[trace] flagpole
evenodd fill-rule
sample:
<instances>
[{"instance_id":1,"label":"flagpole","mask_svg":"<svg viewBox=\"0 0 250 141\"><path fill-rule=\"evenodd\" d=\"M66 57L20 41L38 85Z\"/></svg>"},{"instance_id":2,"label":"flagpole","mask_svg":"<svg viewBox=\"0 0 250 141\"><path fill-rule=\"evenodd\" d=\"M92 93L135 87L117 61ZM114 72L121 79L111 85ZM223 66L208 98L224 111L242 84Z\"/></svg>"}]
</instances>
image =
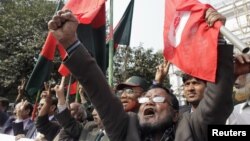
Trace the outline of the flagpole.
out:
<instances>
[{"instance_id":1,"label":"flagpole","mask_svg":"<svg viewBox=\"0 0 250 141\"><path fill-rule=\"evenodd\" d=\"M239 38L231 33L225 26L221 26L220 31L220 33L226 37L231 43L232 41L232 45L233 44L243 53L247 53L250 49L247 45L242 42Z\"/></svg>"},{"instance_id":2,"label":"flagpole","mask_svg":"<svg viewBox=\"0 0 250 141\"><path fill-rule=\"evenodd\" d=\"M63 2L63 0L58 0L58 2L55 13L56 15L57 11L59 11Z\"/></svg>"},{"instance_id":3,"label":"flagpole","mask_svg":"<svg viewBox=\"0 0 250 141\"><path fill-rule=\"evenodd\" d=\"M80 98L79 89L79 81L77 81L77 85L75 98L75 102L78 102Z\"/></svg>"},{"instance_id":4,"label":"flagpole","mask_svg":"<svg viewBox=\"0 0 250 141\"><path fill-rule=\"evenodd\" d=\"M110 81L108 81L110 86L113 87L113 49L114 51L113 47L114 49L113 33L113 0L110 0L110 15L109 13L110 17L110 25L109 29L110 33L109 50L109 66L108 69L109 67L108 75L109 73L108 77L109 75L108 79Z\"/></svg>"},{"instance_id":5,"label":"flagpole","mask_svg":"<svg viewBox=\"0 0 250 141\"><path fill-rule=\"evenodd\" d=\"M72 74L70 74L69 79L67 90L66 97L66 103L68 107L69 105L69 101L70 89L72 88L70 88L72 81Z\"/></svg>"},{"instance_id":6,"label":"flagpole","mask_svg":"<svg viewBox=\"0 0 250 141\"><path fill-rule=\"evenodd\" d=\"M34 121L36 116L36 113L38 109L37 110L38 106L38 102L40 98L40 91L39 89L36 96L36 100L34 106L33 104L33 108L31 120Z\"/></svg>"}]
</instances>

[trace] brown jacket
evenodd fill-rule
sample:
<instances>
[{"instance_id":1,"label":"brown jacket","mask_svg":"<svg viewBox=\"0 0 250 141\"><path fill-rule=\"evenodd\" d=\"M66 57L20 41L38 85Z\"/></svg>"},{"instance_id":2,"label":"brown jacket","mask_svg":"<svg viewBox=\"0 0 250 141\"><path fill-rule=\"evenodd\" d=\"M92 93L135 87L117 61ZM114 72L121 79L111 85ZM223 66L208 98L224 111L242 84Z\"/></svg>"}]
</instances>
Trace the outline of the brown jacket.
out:
<instances>
[{"instance_id":1,"label":"brown jacket","mask_svg":"<svg viewBox=\"0 0 250 141\"><path fill-rule=\"evenodd\" d=\"M138 119L136 114L129 114L125 112L119 99L111 93L110 89L105 77L100 69L97 65L95 59L91 57L85 47L81 44L68 58L64 63L68 67L72 74L76 77L86 90L89 98L97 110L103 122L106 131L111 141L141 141L141 133ZM178 125L176 132L176 141L193 141L191 140L203 141L207 141L207 125L212 124L224 124L227 118L232 111L233 107L232 99L233 75L233 50L232 46L224 45L218 47L218 66L217 70L216 83L210 83L208 82L204 97L196 111L188 116L184 116Z\"/></svg>"}]
</instances>

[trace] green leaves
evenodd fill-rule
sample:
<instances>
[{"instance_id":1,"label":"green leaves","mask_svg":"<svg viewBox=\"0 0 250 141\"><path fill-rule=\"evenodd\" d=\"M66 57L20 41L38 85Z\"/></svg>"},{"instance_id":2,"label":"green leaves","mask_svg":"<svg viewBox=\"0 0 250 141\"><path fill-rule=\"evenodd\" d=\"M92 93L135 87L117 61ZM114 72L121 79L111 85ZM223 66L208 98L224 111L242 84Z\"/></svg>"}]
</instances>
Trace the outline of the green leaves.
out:
<instances>
[{"instance_id":1,"label":"green leaves","mask_svg":"<svg viewBox=\"0 0 250 141\"><path fill-rule=\"evenodd\" d=\"M154 53L152 49L145 49L142 46L131 48L130 47L124 48L126 47L118 47L114 58L114 81L115 85L125 80L129 77L135 75L141 76L145 78L148 82L150 84L152 84L152 80L154 80L155 76L156 69L155 68L156 66L163 62L163 57L161 52L155 52Z\"/></svg>"},{"instance_id":2,"label":"green leaves","mask_svg":"<svg viewBox=\"0 0 250 141\"><path fill-rule=\"evenodd\" d=\"M46 37L48 31L47 27L47 23L53 15L56 8L56 3L52 1L42 0L1 0L0 7L0 70L0 90L3 89L5 93L8 93L7 88L16 89L17 84L21 78L26 77L30 74L35 64L34 59L35 55L39 54Z\"/></svg>"}]
</instances>

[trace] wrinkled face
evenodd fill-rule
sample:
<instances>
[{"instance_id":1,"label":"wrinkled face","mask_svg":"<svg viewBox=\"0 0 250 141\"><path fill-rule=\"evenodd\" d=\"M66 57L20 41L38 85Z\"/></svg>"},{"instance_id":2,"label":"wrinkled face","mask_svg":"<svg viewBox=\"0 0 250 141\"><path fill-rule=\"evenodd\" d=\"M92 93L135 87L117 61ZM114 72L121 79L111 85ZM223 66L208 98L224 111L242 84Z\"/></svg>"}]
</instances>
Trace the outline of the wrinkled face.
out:
<instances>
[{"instance_id":1,"label":"wrinkled face","mask_svg":"<svg viewBox=\"0 0 250 141\"><path fill-rule=\"evenodd\" d=\"M100 118L98 113L97 112L95 108L92 113L93 118L96 123L99 127L102 127L102 122Z\"/></svg>"},{"instance_id":2,"label":"wrinkled face","mask_svg":"<svg viewBox=\"0 0 250 141\"><path fill-rule=\"evenodd\" d=\"M147 98L149 98L149 101L142 103L141 104L138 115L139 117L139 122L141 127L144 128L157 129L171 125L173 123L175 115L173 108L172 108L170 100L170 96L166 94L166 91L161 88L155 88L148 91L147 92L145 96ZM157 100L157 99L161 98L161 100Z\"/></svg>"},{"instance_id":3,"label":"wrinkled face","mask_svg":"<svg viewBox=\"0 0 250 141\"><path fill-rule=\"evenodd\" d=\"M193 79L187 80L184 84L184 95L189 103L196 105L198 105L201 100L203 97L206 86L206 85L203 81L195 79L196 78L191 78Z\"/></svg>"},{"instance_id":4,"label":"wrinkled face","mask_svg":"<svg viewBox=\"0 0 250 141\"><path fill-rule=\"evenodd\" d=\"M70 106L70 110L72 118L73 117L79 121L81 119L81 115L79 109L80 104L76 103L71 103Z\"/></svg>"},{"instance_id":5,"label":"wrinkled face","mask_svg":"<svg viewBox=\"0 0 250 141\"><path fill-rule=\"evenodd\" d=\"M236 80L234 85L236 89L237 88L239 89L243 87L247 84L247 75L246 74L244 75L240 75ZM248 79L248 81L249 81L249 80Z\"/></svg>"},{"instance_id":6,"label":"wrinkled face","mask_svg":"<svg viewBox=\"0 0 250 141\"><path fill-rule=\"evenodd\" d=\"M120 96L120 99L123 105L124 109L126 112L130 111L137 112L137 111L139 108L140 104L138 102L137 98L141 96L143 92L143 89L140 87L126 87L122 90L119 90L118 92Z\"/></svg>"},{"instance_id":7,"label":"wrinkled face","mask_svg":"<svg viewBox=\"0 0 250 141\"><path fill-rule=\"evenodd\" d=\"M235 99L238 101L243 101L247 99L250 99L250 74L248 73L249 74L241 75L236 79L234 86Z\"/></svg>"}]
</instances>

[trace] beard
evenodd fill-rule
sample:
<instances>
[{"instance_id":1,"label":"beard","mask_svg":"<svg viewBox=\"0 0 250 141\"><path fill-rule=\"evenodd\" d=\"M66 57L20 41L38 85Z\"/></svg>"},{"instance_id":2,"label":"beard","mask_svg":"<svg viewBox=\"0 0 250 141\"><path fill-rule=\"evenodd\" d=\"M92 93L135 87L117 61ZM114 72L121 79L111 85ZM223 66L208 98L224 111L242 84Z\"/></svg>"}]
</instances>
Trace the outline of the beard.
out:
<instances>
[{"instance_id":1,"label":"beard","mask_svg":"<svg viewBox=\"0 0 250 141\"><path fill-rule=\"evenodd\" d=\"M151 134L158 133L164 131L170 127L172 127L174 123L173 118L173 117L174 116L170 115L167 117L163 119L165 120L161 120L154 123L140 123L141 131L142 129L143 134Z\"/></svg>"}]
</instances>

